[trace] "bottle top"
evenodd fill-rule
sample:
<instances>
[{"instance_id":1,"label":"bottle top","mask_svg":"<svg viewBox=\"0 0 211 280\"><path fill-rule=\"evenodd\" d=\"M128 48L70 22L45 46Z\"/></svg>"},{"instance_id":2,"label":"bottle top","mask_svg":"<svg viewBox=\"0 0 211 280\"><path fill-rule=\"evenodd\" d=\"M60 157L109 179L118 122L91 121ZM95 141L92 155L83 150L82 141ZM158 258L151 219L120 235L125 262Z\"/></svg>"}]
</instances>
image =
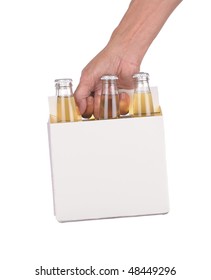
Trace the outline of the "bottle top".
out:
<instances>
[{"instance_id":1,"label":"bottle top","mask_svg":"<svg viewBox=\"0 0 211 280\"><path fill-rule=\"evenodd\" d=\"M101 80L107 81L110 80L115 81L113 80L118 80L118 77L114 75L106 74L108 75L103 75L101 78Z\"/></svg>"},{"instance_id":2,"label":"bottle top","mask_svg":"<svg viewBox=\"0 0 211 280\"><path fill-rule=\"evenodd\" d=\"M58 88L63 87L67 87L72 86L72 79L66 78L64 79L56 79L55 82L55 87Z\"/></svg>"},{"instance_id":3,"label":"bottle top","mask_svg":"<svg viewBox=\"0 0 211 280\"><path fill-rule=\"evenodd\" d=\"M145 72L140 72L135 74L134 73L133 78L136 79L146 81L150 80L149 79L149 74Z\"/></svg>"}]
</instances>

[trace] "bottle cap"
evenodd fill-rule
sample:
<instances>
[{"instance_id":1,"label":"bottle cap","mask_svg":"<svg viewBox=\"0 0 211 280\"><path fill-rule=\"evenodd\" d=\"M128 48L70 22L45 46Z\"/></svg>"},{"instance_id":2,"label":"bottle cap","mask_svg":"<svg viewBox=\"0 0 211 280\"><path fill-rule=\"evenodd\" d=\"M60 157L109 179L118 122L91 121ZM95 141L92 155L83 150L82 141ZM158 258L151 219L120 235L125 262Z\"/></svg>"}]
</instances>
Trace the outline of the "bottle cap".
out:
<instances>
[{"instance_id":1,"label":"bottle cap","mask_svg":"<svg viewBox=\"0 0 211 280\"><path fill-rule=\"evenodd\" d=\"M107 80L105 81L110 80L118 80L118 77L114 75L106 74L107 75L103 75L101 78L101 80Z\"/></svg>"},{"instance_id":2,"label":"bottle cap","mask_svg":"<svg viewBox=\"0 0 211 280\"><path fill-rule=\"evenodd\" d=\"M134 80L135 79L142 80L149 80L149 74L145 72L140 72L133 75Z\"/></svg>"}]
</instances>

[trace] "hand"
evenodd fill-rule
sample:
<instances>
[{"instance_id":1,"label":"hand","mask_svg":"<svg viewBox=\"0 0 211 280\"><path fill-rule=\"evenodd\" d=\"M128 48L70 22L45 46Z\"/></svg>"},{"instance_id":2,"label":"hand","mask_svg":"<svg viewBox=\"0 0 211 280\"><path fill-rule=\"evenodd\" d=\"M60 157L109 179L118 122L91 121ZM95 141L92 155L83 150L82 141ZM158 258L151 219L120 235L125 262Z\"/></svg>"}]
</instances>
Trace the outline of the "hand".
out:
<instances>
[{"instance_id":1,"label":"hand","mask_svg":"<svg viewBox=\"0 0 211 280\"><path fill-rule=\"evenodd\" d=\"M181 1L182 0L150 0L132 0L127 11L119 24L113 33L107 46L86 66L82 72L80 82L76 90L75 95L77 104L82 115L89 117L94 113L95 118L99 118L99 114L100 96L102 84L100 80L100 76L107 74L117 75L119 79L117 84L119 89L129 89L133 88L132 77L133 74L139 72L140 65L143 58L150 45L159 32L168 17ZM129 106L129 96L126 94L120 94L120 113L127 110L126 105ZM90 95L94 91L94 96Z\"/></svg>"},{"instance_id":2,"label":"hand","mask_svg":"<svg viewBox=\"0 0 211 280\"><path fill-rule=\"evenodd\" d=\"M139 72L140 63L135 63L131 60L126 58L125 53L118 48L120 47L112 47L109 45L99 53L83 70L81 76L80 82L75 92L75 98L81 114L85 117L89 118L94 113L95 118L99 119L100 98L102 87L102 82L100 79L102 75L108 74L112 74L118 76L117 84L119 89L133 89L133 83L132 74ZM120 102L120 114L126 114L128 110L130 100L129 95L125 93L121 93L119 96Z\"/></svg>"}]
</instances>

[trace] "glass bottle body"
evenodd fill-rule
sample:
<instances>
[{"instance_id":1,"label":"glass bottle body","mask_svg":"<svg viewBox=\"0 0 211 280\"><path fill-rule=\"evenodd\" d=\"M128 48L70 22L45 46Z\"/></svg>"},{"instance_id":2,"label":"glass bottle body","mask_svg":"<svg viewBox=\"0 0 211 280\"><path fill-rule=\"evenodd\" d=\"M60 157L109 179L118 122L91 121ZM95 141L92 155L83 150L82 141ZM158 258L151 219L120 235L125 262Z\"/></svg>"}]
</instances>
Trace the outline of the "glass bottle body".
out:
<instances>
[{"instance_id":1,"label":"glass bottle body","mask_svg":"<svg viewBox=\"0 0 211 280\"><path fill-rule=\"evenodd\" d=\"M100 112L99 117L101 120L104 119L115 119L119 117L120 116L119 107L119 97L116 83L117 77L112 75L106 75L101 77L102 83L102 90L100 104Z\"/></svg>"},{"instance_id":2,"label":"glass bottle body","mask_svg":"<svg viewBox=\"0 0 211 280\"><path fill-rule=\"evenodd\" d=\"M134 86L133 105L133 115L136 116L149 116L154 114L153 100L148 80L149 80L149 76L147 73L141 72L133 76L134 80Z\"/></svg>"}]
</instances>

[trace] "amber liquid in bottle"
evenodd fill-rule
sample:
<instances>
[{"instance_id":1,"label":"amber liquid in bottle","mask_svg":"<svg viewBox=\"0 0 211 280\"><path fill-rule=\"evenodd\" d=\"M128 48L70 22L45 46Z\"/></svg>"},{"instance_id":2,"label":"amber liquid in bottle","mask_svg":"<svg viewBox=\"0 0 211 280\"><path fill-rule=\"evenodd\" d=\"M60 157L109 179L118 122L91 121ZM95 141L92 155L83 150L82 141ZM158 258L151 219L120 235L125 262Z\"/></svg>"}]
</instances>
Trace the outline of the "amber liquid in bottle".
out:
<instances>
[{"instance_id":1,"label":"amber liquid in bottle","mask_svg":"<svg viewBox=\"0 0 211 280\"><path fill-rule=\"evenodd\" d=\"M74 96L58 96L57 99L57 122L71 122L78 121L78 113L76 109L76 106Z\"/></svg>"},{"instance_id":2,"label":"amber liquid in bottle","mask_svg":"<svg viewBox=\"0 0 211 280\"><path fill-rule=\"evenodd\" d=\"M120 116L119 103L119 98L116 81L118 79L117 76L111 75L105 75L101 77L102 83L102 92L100 102L100 110L99 117L101 120L106 119L115 119L119 117Z\"/></svg>"},{"instance_id":3,"label":"amber liquid in bottle","mask_svg":"<svg viewBox=\"0 0 211 280\"><path fill-rule=\"evenodd\" d=\"M149 85L149 74L145 72L140 72L138 73L133 75L135 87L134 89L133 102L133 114L135 117L138 116L150 116L154 115L154 109L152 96L151 91Z\"/></svg>"},{"instance_id":4,"label":"amber liquid in bottle","mask_svg":"<svg viewBox=\"0 0 211 280\"><path fill-rule=\"evenodd\" d=\"M114 119L118 118L119 114L119 96L117 95L106 95L102 94L101 96L100 111L100 119Z\"/></svg>"},{"instance_id":5,"label":"amber liquid in bottle","mask_svg":"<svg viewBox=\"0 0 211 280\"><path fill-rule=\"evenodd\" d=\"M149 116L154 114L154 110L153 106L152 95L149 91L148 93L134 93L133 98L133 112L134 116Z\"/></svg>"}]
</instances>

